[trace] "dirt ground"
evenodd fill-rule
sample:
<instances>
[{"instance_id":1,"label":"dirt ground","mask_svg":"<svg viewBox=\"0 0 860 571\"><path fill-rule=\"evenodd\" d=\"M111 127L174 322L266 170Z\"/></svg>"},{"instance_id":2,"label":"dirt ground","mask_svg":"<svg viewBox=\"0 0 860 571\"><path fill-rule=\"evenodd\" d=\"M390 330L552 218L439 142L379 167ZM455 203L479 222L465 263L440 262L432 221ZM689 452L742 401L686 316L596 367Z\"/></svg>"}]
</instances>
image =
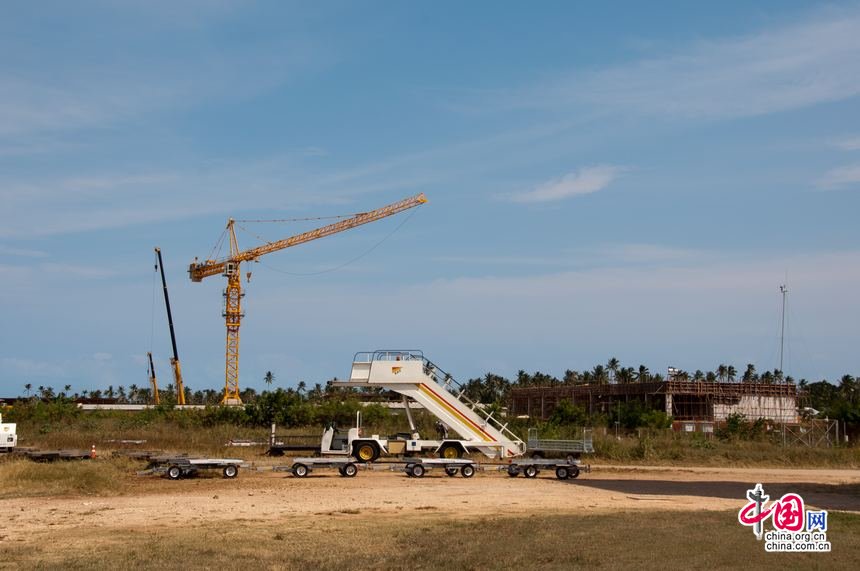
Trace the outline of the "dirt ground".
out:
<instances>
[{"instance_id":1,"label":"dirt ground","mask_svg":"<svg viewBox=\"0 0 860 571\"><path fill-rule=\"evenodd\" d=\"M269 470L243 470L236 480L221 479L220 474L173 481L154 476L141 476L126 494L116 497L17 498L0 501L0 540L22 546L46 542L56 532L109 532L112 528L145 532L187 526L192 522L246 521L250 522L289 521L295 529L310 528L319 524L322 516L346 516L353 514L405 517L463 518L541 514L581 514L641 510L737 510L743 505L746 490L760 482L772 499L790 491L799 493L811 507L860 513L860 471L834 470L741 469L593 466L593 471L574 480L559 481L549 472L541 473L537 479L509 478L504 472L480 471L474 478L448 477L436 470L421 479L407 478L403 473L382 470L362 471L354 478L340 478L334 470L319 470L302 479Z\"/></svg>"}]
</instances>

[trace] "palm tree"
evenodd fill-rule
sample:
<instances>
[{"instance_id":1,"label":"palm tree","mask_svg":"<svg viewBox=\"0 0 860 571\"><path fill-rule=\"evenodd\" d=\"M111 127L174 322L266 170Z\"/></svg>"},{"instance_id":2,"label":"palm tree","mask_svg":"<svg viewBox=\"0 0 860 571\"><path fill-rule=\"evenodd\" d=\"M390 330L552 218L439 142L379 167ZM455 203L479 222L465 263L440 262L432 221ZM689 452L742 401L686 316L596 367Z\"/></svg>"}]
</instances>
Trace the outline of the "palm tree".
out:
<instances>
[{"instance_id":1,"label":"palm tree","mask_svg":"<svg viewBox=\"0 0 860 571\"><path fill-rule=\"evenodd\" d=\"M704 372L700 370L696 370L693 376L693 380L696 381L700 382L704 380L705 376Z\"/></svg>"},{"instance_id":2,"label":"palm tree","mask_svg":"<svg viewBox=\"0 0 860 571\"><path fill-rule=\"evenodd\" d=\"M609 377L606 369L601 365L596 365L593 369L592 373L594 381L599 384L607 384Z\"/></svg>"},{"instance_id":3,"label":"palm tree","mask_svg":"<svg viewBox=\"0 0 860 571\"><path fill-rule=\"evenodd\" d=\"M267 371L264 377L264 382L268 385L270 388L275 378L272 372L271 371Z\"/></svg>"},{"instance_id":4,"label":"palm tree","mask_svg":"<svg viewBox=\"0 0 860 571\"><path fill-rule=\"evenodd\" d=\"M745 372L742 378L743 382L754 382L758 378L756 374L756 370L754 364L748 364Z\"/></svg>"},{"instance_id":5,"label":"palm tree","mask_svg":"<svg viewBox=\"0 0 860 571\"><path fill-rule=\"evenodd\" d=\"M618 382L622 384L627 384L632 383L635 378L635 370L631 367L623 367L619 369L616 375Z\"/></svg>"},{"instance_id":6,"label":"palm tree","mask_svg":"<svg viewBox=\"0 0 860 571\"><path fill-rule=\"evenodd\" d=\"M300 395L301 394L306 390L306 385L305 381L299 381L298 385L297 386L297 391Z\"/></svg>"},{"instance_id":7,"label":"palm tree","mask_svg":"<svg viewBox=\"0 0 860 571\"><path fill-rule=\"evenodd\" d=\"M727 368L727 380L732 383L735 379L737 374L737 371L735 367L731 365L730 364Z\"/></svg>"},{"instance_id":8,"label":"palm tree","mask_svg":"<svg viewBox=\"0 0 860 571\"><path fill-rule=\"evenodd\" d=\"M30 383L26 383L24 386L26 392L26 396L29 397L32 389L32 384Z\"/></svg>"},{"instance_id":9,"label":"palm tree","mask_svg":"<svg viewBox=\"0 0 860 571\"><path fill-rule=\"evenodd\" d=\"M610 381L615 383L616 379L618 370L619 370L620 362L617 358L613 357L608 360L606 367L610 373Z\"/></svg>"},{"instance_id":10,"label":"palm tree","mask_svg":"<svg viewBox=\"0 0 860 571\"><path fill-rule=\"evenodd\" d=\"M860 400L860 390L858 390L858 382L852 375L846 374L840 379L839 388L839 393L841 397L851 405L856 405Z\"/></svg>"},{"instance_id":11,"label":"palm tree","mask_svg":"<svg viewBox=\"0 0 860 571\"><path fill-rule=\"evenodd\" d=\"M644 365L640 365L638 370L637 377L637 382L648 382L650 374L649 369Z\"/></svg>"},{"instance_id":12,"label":"palm tree","mask_svg":"<svg viewBox=\"0 0 860 571\"><path fill-rule=\"evenodd\" d=\"M727 377L728 369L727 365L723 364L719 364L717 368L717 375L720 381L725 381Z\"/></svg>"},{"instance_id":13,"label":"palm tree","mask_svg":"<svg viewBox=\"0 0 860 571\"><path fill-rule=\"evenodd\" d=\"M708 371L710 372L707 372L705 378L706 382L712 383L716 382L718 378L716 374L712 371Z\"/></svg>"}]
</instances>

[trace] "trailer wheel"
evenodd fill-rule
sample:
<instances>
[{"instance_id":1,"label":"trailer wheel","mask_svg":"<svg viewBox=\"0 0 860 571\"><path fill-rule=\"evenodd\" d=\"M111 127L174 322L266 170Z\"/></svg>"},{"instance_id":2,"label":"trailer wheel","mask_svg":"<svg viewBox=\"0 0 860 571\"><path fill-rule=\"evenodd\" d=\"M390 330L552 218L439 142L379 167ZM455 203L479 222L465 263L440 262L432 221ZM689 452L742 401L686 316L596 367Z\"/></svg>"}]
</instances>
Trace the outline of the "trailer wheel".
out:
<instances>
[{"instance_id":1,"label":"trailer wheel","mask_svg":"<svg viewBox=\"0 0 860 571\"><path fill-rule=\"evenodd\" d=\"M375 442L359 442L354 445L353 450L353 456L362 462L372 462L379 458L379 449Z\"/></svg>"},{"instance_id":2,"label":"trailer wheel","mask_svg":"<svg viewBox=\"0 0 860 571\"><path fill-rule=\"evenodd\" d=\"M413 471L413 467L415 466L410 464L405 467L404 471L408 477L412 477L414 476Z\"/></svg>"},{"instance_id":3,"label":"trailer wheel","mask_svg":"<svg viewBox=\"0 0 860 571\"><path fill-rule=\"evenodd\" d=\"M293 465L291 470L294 477L303 478L307 476L309 471L307 466L300 463L298 463Z\"/></svg>"},{"instance_id":4,"label":"trailer wheel","mask_svg":"<svg viewBox=\"0 0 860 571\"><path fill-rule=\"evenodd\" d=\"M223 475L225 478L232 479L237 477L239 469L236 465L232 465L225 466L223 470Z\"/></svg>"},{"instance_id":5,"label":"trailer wheel","mask_svg":"<svg viewBox=\"0 0 860 571\"><path fill-rule=\"evenodd\" d=\"M457 459L462 457L462 449L454 444L445 444L438 450L439 457L445 459Z\"/></svg>"},{"instance_id":6,"label":"trailer wheel","mask_svg":"<svg viewBox=\"0 0 860 571\"><path fill-rule=\"evenodd\" d=\"M509 477L516 477L520 474L520 470L519 467L513 465L509 465L507 469L507 473Z\"/></svg>"},{"instance_id":7,"label":"trailer wheel","mask_svg":"<svg viewBox=\"0 0 860 571\"><path fill-rule=\"evenodd\" d=\"M570 474L568 468L563 466L558 466L555 471L557 479L564 480L568 478Z\"/></svg>"},{"instance_id":8,"label":"trailer wheel","mask_svg":"<svg viewBox=\"0 0 860 571\"><path fill-rule=\"evenodd\" d=\"M452 467L445 467L445 472L447 476L452 477L456 476L458 472L458 468Z\"/></svg>"},{"instance_id":9,"label":"trailer wheel","mask_svg":"<svg viewBox=\"0 0 860 571\"><path fill-rule=\"evenodd\" d=\"M425 467L419 464L417 464L412 467L412 472L413 476L419 478L423 477L425 473Z\"/></svg>"},{"instance_id":10,"label":"trailer wheel","mask_svg":"<svg viewBox=\"0 0 860 571\"><path fill-rule=\"evenodd\" d=\"M580 470L578 466L574 465L569 468L569 478L575 479L576 478L580 475Z\"/></svg>"},{"instance_id":11,"label":"trailer wheel","mask_svg":"<svg viewBox=\"0 0 860 571\"><path fill-rule=\"evenodd\" d=\"M538 471L537 467L536 467L532 465L525 467L523 472L525 477L528 478L534 478L538 475Z\"/></svg>"},{"instance_id":12,"label":"trailer wheel","mask_svg":"<svg viewBox=\"0 0 860 571\"><path fill-rule=\"evenodd\" d=\"M180 467L176 465L172 465L167 469L166 473L168 478L172 480L176 480L180 479L182 475L182 471Z\"/></svg>"},{"instance_id":13,"label":"trailer wheel","mask_svg":"<svg viewBox=\"0 0 860 571\"><path fill-rule=\"evenodd\" d=\"M461 473L464 478L470 478L474 475L475 471L474 465L468 464L461 468Z\"/></svg>"},{"instance_id":14,"label":"trailer wheel","mask_svg":"<svg viewBox=\"0 0 860 571\"><path fill-rule=\"evenodd\" d=\"M341 468L342 474L346 477L355 477L358 470L357 466L354 463L350 462Z\"/></svg>"}]
</instances>

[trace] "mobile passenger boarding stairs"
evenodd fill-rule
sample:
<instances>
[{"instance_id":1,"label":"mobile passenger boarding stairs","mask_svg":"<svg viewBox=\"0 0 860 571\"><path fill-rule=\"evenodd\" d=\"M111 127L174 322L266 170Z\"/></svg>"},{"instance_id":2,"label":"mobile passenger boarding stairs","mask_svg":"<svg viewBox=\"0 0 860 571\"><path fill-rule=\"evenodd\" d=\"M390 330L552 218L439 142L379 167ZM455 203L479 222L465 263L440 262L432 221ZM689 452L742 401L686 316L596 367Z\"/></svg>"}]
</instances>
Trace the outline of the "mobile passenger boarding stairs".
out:
<instances>
[{"instance_id":1,"label":"mobile passenger boarding stairs","mask_svg":"<svg viewBox=\"0 0 860 571\"><path fill-rule=\"evenodd\" d=\"M490 458L505 459L522 456L526 450L526 444L490 412L467 397L464 388L449 374L424 357L423 352L414 350L402 351L381 350L372 352L359 352L354 357L349 380L335 382L338 387L378 387L393 391L418 403L460 436L462 445L468 449L478 450Z\"/></svg>"}]
</instances>

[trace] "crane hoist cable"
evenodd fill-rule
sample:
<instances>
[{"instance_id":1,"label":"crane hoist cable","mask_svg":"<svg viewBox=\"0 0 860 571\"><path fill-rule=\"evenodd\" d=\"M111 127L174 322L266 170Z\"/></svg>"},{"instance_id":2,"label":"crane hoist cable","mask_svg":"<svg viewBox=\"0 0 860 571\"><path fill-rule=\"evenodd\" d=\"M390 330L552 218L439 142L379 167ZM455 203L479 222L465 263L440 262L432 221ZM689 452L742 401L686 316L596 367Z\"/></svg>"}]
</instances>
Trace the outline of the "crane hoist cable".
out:
<instances>
[{"instance_id":1,"label":"crane hoist cable","mask_svg":"<svg viewBox=\"0 0 860 571\"><path fill-rule=\"evenodd\" d=\"M396 233L397 231L409 221L416 211L413 210L390 232L375 244L357 256L346 261L336 266L315 272L292 272L273 267L271 264L267 264L263 262L258 262L268 269L280 273L293 276L315 276L333 272L348 266L369 255Z\"/></svg>"},{"instance_id":2,"label":"crane hoist cable","mask_svg":"<svg viewBox=\"0 0 860 571\"><path fill-rule=\"evenodd\" d=\"M242 404L239 392L239 330L243 314L241 300L244 295L241 284L241 263L255 261L264 255L338 233L353 228L376 221L423 204L427 202L426 196L422 193L416 195L371 211L362 213L303 233L245 250L240 250L235 231L236 221L232 218L228 220L225 232L229 238L230 252L229 256L218 260L208 259L201 262L196 258L189 267L189 277L194 282L199 282L206 278L219 274L227 278L227 287L224 291L224 316L227 333L226 338L225 365L225 390L222 404Z\"/></svg>"}]
</instances>

